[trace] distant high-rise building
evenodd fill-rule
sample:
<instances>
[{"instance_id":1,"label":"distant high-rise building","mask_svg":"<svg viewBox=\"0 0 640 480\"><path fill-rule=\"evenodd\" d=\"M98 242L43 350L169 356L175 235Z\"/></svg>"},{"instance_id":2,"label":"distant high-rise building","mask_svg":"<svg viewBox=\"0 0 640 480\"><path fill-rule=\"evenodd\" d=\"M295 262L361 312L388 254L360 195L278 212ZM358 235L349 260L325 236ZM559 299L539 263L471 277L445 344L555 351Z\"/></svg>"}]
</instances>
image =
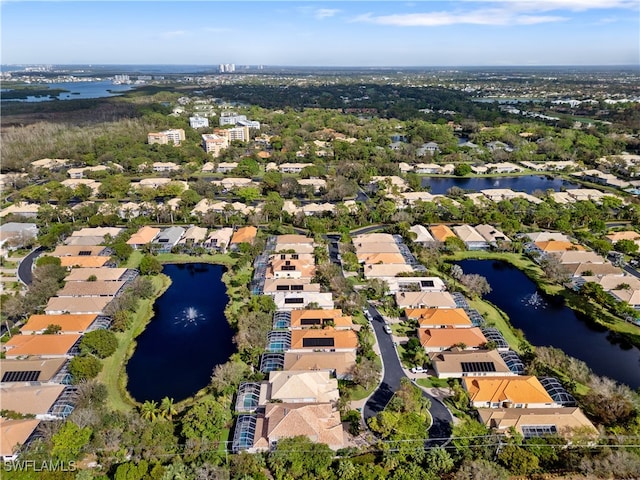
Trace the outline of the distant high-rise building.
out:
<instances>
[{"instance_id":1,"label":"distant high-rise building","mask_svg":"<svg viewBox=\"0 0 640 480\"><path fill-rule=\"evenodd\" d=\"M219 68L220 73L231 73L235 72L235 64L221 64L220 63Z\"/></svg>"},{"instance_id":2,"label":"distant high-rise building","mask_svg":"<svg viewBox=\"0 0 640 480\"><path fill-rule=\"evenodd\" d=\"M183 129L173 129L160 132L152 132L148 134L148 144L169 144L169 141L175 145L179 145L181 141L185 140L185 133Z\"/></svg>"},{"instance_id":3,"label":"distant high-rise building","mask_svg":"<svg viewBox=\"0 0 640 480\"><path fill-rule=\"evenodd\" d=\"M215 134L202 134L202 145L206 153L211 153L213 157L218 157L221 151L229 146L229 141L226 136L222 136Z\"/></svg>"},{"instance_id":4,"label":"distant high-rise building","mask_svg":"<svg viewBox=\"0 0 640 480\"><path fill-rule=\"evenodd\" d=\"M189 120L191 128L202 128L209 127L209 121L207 117L193 116L195 117L190 117Z\"/></svg>"}]
</instances>

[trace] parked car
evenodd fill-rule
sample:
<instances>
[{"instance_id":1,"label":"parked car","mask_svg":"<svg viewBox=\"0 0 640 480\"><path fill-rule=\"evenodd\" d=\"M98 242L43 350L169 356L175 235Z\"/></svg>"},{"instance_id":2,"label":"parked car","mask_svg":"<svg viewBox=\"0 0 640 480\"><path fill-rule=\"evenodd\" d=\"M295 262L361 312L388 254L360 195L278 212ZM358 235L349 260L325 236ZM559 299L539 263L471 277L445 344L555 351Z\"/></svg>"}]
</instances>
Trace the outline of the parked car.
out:
<instances>
[{"instance_id":1,"label":"parked car","mask_svg":"<svg viewBox=\"0 0 640 480\"><path fill-rule=\"evenodd\" d=\"M420 366L416 366L411 369L411 373L415 373L413 374L419 373L423 373L425 372L424 368Z\"/></svg>"},{"instance_id":2,"label":"parked car","mask_svg":"<svg viewBox=\"0 0 640 480\"><path fill-rule=\"evenodd\" d=\"M384 327L384 331L388 334L392 334L392 331L390 326L389 325L385 325Z\"/></svg>"}]
</instances>

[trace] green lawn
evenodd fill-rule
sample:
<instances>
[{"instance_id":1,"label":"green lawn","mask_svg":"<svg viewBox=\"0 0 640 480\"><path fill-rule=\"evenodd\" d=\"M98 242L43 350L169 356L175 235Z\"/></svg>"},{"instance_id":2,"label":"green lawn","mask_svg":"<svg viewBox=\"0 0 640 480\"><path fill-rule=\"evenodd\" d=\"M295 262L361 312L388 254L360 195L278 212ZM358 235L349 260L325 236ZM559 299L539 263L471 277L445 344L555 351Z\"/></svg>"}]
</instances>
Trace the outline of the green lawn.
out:
<instances>
[{"instance_id":1,"label":"green lawn","mask_svg":"<svg viewBox=\"0 0 640 480\"><path fill-rule=\"evenodd\" d=\"M449 385L446 379L442 379L435 377L429 377L427 378L423 378L417 379L416 383L421 386L427 388L448 388Z\"/></svg>"},{"instance_id":2,"label":"green lawn","mask_svg":"<svg viewBox=\"0 0 640 480\"><path fill-rule=\"evenodd\" d=\"M124 265L126 268L137 269L143 256L142 252L138 250L135 250L129 257L125 265Z\"/></svg>"},{"instance_id":3,"label":"green lawn","mask_svg":"<svg viewBox=\"0 0 640 480\"><path fill-rule=\"evenodd\" d=\"M162 253L157 255L158 260L162 263L206 263L219 264L229 266L236 264L236 260L227 254L208 254L196 256L185 254Z\"/></svg>"},{"instance_id":4,"label":"green lawn","mask_svg":"<svg viewBox=\"0 0 640 480\"><path fill-rule=\"evenodd\" d=\"M153 298L140 300L137 310L133 316L131 327L124 332L115 333L118 340L118 347L115 353L103 361L103 369L96 380L106 385L108 393L107 402L109 408L120 411L128 411L134 406L134 402L128 395L126 391L126 378L124 369L127 361L133 353L135 348L135 337L142 333L148 322L153 316L153 305L155 301L170 285L170 278L164 275L151 276L156 294Z\"/></svg>"},{"instance_id":5,"label":"green lawn","mask_svg":"<svg viewBox=\"0 0 640 480\"><path fill-rule=\"evenodd\" d=\"M492 304L490 302L478 299L468 301L470 307L478 311L483 317L487 323L496 327L500 332L513 350L521 352L519 347L520 341L513 328L507 315Z\"/></svg>"}]
</instances>

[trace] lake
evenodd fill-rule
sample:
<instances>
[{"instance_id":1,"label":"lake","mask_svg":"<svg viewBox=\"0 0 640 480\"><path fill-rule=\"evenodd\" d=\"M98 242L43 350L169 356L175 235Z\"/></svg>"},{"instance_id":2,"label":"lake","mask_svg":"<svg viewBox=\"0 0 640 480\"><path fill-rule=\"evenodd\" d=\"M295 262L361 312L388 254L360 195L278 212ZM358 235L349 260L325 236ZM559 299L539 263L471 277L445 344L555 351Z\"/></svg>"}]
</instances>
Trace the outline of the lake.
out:
<instances>
[{"instance_id":1,"label":"lake","mask_svg":"<svg viewBox=\"0 0 640 480\"><path fill-rule=\"evenodd\" d=\"M438 177L424 177L422 180L423 187L430 186L430 193L445 195L450 188L455 186L464 190L476 192L481 190L498 188L524 192L530 194L536 190L540 190L545 191L549 189L556 191L578 188L580 185L566 181L560 178L550 177L542 175L528 175L524 176L504 177L450 177L446 178Z\"/></svg>"},{"instance_id":2,"label":"lake","mask_svg":"<svg viewBox=\"0 0 640 480\"><path fill-rule=\"evenodd\" d=\"M61 100L70 100L109 97L131 90L134 87L130 85L115 85L110 81L97 81L93 82L69 82L36 84L30 84L29 86L40 89L53 89L68 90L65 92L61 93L54 97L50 96L40 96L42 97L29 96L25 99L7 99L2 101L11 102L24 102L28 103L37 102L52 101L56 99ZM8 91L12 89L4 89L4 91Z\"/></svg>"},{"instance_id":3,"label":"lake","mask_svg":"<svg viewBox=\"0 0 640 480\"><path fill-rule=\"evenodd\" d=\"M224 266L197 263L192 264L168 264L163 267L163 273L171 278L172 284L156 301L153 307L155 314L142 334L136 338L136 348L126 367L128 379L127 390L137 401L154 400L158 401L166 396L178 401L189 397L208 384L214 367L227 361L231 354L237 352L232 340L234 334L223 313L228 300L225 286L221 279Z\"/></svg>"},{"instance_id":4,"label":"lake","mask_svg":"<svg viewBox=\"0 0 640 480\"><path fill-rule=\"evenodd\" d=\"M617 340L611 332L602 326L596 325L562 304L562 299L545 296L523 272L504 261L482 260L464 260L457 263L465 273L483 275L492 287L492 292L483 297L508 314L514 328L521 329L529 342L537 346L551 346L561 349L567 354L585 362L596 374L609 377L634 389L640 387L640 349L626 342Z\"/></svg>"}]
</instances>

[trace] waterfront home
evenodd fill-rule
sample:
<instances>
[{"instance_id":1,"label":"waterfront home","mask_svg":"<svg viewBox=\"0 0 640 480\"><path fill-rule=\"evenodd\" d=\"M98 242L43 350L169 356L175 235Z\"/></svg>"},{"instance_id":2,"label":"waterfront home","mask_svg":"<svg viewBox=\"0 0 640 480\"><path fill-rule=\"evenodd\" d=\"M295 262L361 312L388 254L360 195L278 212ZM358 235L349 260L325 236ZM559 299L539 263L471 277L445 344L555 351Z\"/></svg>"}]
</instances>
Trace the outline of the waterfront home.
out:
<instances>
[{"instance_id":1,"label":"waterfront home","mask_svg":"<svg viewBox=\"0 0 640 480\"><path fill-rule=\"evenodd\" d=\"M325 370L330 372L339 379L350 379L356 364L356 356L355 352L287 352L284 356L284 370L293 370L297 371L304 370L321 371Z\"/></svg>"},{"instance_id":2,"label":"waterfront home","mask_svg":"<svg viewBox=\"0 0 640 480\"><path fill-rule=\"evenodd\" d=\"M509 376L505 377L480 378L476 377L462 379L462 385L469 395L471 406L478 408L498 408L502 407L519 408L551 408L559 406L551 397L539 380L534 376Z\"/></svg>"},{"instance_id":3,"label":"waterfront home","mask_svg":"<svg viewBox=\"0 0 640 480\"><path fill-rule=\"evenodd\" d=\"M321 352L351 352L356 353L358 344L358 338L356 332L352 330L340 330L329 327L322 329L300 329L291 331L291 343L289 352L307 352L312 351Z\"/></svg>"},{"instance_id":4,"label":"waterfront home","mask_svg":"<svg viewBox=\"0 0 640 480\"><path fill-rule=\"evenodd\" d=\"M72 268L69 273L64 279L65 282L87 282L91 277L94 281L107 282L118 282L122 281L127 282L134 278L137 276L136 271L132 269L122 268L88 267L82 268Z\"/></svg>"},{"instance_id":5,"label":"waterfront home","mask_svg":"<svg viewBox=\"0 0 640 480\"><path fill-rule=\"evenodd\" d=\"M14 335L9 341L4 344L3 349L5 353L5 358L10 359L14 359L22 357L38 356L44 358L53 358L68 357L72 356L81 337L81 334L62 334L60 335Z\"/></svg>"},{"instance_id":6,"label":"waterfront home","mask_svg":"<svg viewBox=\"0 0 640 480\"><path fill-rule=\"evenodd\" d=\"M240 244L244 243L253 244L257 235L257 228L252 226L245 226L237 229L234 233L231 239L229 244L229 248L233 251L238 249Z\"/></svg>"},{"instance_id":7,"label":"waterfront home","mask_svg":"<svg viewBox=\"0 0 640 480\"><path fill-rule=\"evenodd\" d=\"M578 407L566 407L562 408L481 408L477 410L480 421L500 434L509 434L512 429L526 439L536 437L553 436L557 435L569 439L575 434L583 436L587 433L594 438L598 435L598 431L591 422Z\"/></svg>"},{"instance_id":8,"label":"waterfront home","mask_svg":"<svg viewBox=\"0 0 640 480\"><path fill-rule=\"evenodd\" d=\"M410 227L409 231L415 234L415 238L413 242L424 246L431 245L435 243L435 239L429 232L425 226L421 225L414 225Z\"/></svg>"},{"instance_id":9,"label":"waterfront home","mask_svg":"<svg viewBox=\"0 0 640 480\"><path fill-rule=\"evenodd\" d=\"M28 445L31 439L35 438L34 434L37 428L40 423L39 419L30 418L16 419L11 419L0 417L0 456L3 462L15 462L19 457L20 451Z\"/></svg>"},{"instance_id":10,"label":"waterfront home","mask_svg":"<svg viewBox=\"0 0 640 480\"><path fill-rule=\"evenodd\" d=\"M323 328L329 326L337 330L344 329L352 329L354 326L351 316L344 315L341 309L305 309L301 310L292 310L290 318L290 329L318 328Z\"/></svg>"},{"instance_id":11,"label":"waterfront home","mask_svg":"<svg viewBox=\"0 0 640 480\"><path fill-rule=\"evenodd\" d=\"M395 294L396 305L401 309L412 308L448 308L453 309L457 307L456 303L452 295L447 292L428 291L422 292L400 292Z\"/></svg>"},{"instance_id":12,"label":"waterfront home","mask_svg":"<svg viewBox=\"0 0 640 480\"><path fill-rule=\"evenodd\" d=\"M329 372L325 371L271 371L267 382L263 382L261 388L259 405L266 405L267 402L276 401L280 401L284 403L328 403L337 402L339 398L338 385L337 379L331 378Z\"/></svg>"},{"instance_id":13,"label":"waterfront home","mask_svg":"<svg viewBox=\"0 0 640 480\"><path fill-rule=\"evenodd\" d=\"M473 326L472 322L463 308L407 308L405 311L405 317L410 320L416 320L421 328L469 328Z\"/></svg>"},{"instance_id":14,"label":"waterfront home","mask_svg":"<svg viewBox=\"0 0 640 480\"><path fill-rule=\"evenodd\" d=\"M454 226L453 229L454 233L463 241L466 246L468 250L480 250L488 248L488 244L485 238L472 226L467 224L462 224L464 225Z\"/></svg>"},{"instance_id":15,"label":"waterfront home","mask_svg":"<svg viewBox=\"0 0 640 480\"><path fill-rule=\"evenodd\" d=\"M69 360L65 357L51 358L43 358L35 357L28 359L3 359L0 363L0 381L3 383L26 382L27 381L33 384L38 383L62 383L67 380L70 374L64 368Z\"/></svg>"},{"instance_id":16,"label":"waterfront home","mask_svg":"<svg viewBox=\"0 0 640 480\"><path fill-rule=\"evenodd\" d=\"M478 349L483 347L487 342L486 338L478 327L472 327L470 328L441 328L427 329L419 328L417 332L421 344L427 353L444 351L456 347L463 349Z\"/></svg>"},{"instance_id":17,"label":"waterfront home","mask_svg":"<svg viewBox=\"0 0 640 480\"><path fill-rule=\"evenodd\" d=\"M512 242L505 234L494 227L494 226L486 224L475 225L475 230L483 237L488 244L494 247L501 243L507 243Z\"/></svg>"},{"instance_id":18,"label":"waterfront home","mask_svg":"<svg viewBox=\"0 0 640 480\"><path fill-rule=\"evenodd\" d=\"M584 263L604 264L608 262L606 259L592 251L576 250L569 250L567 251L550 252L550 255L553 255L561 264Z\"/></svg>"},{"instance_id":19,"label":"waterfront home","mask_svg":"<svg viewBox=\"0 0 640 480\"><path fill-rule=\"evenodd\" d=\"M94 268L107 267L114 264L109 256L83 256L67 256L59 257L61 266L69 269L77 267L80 268Z\"/></svg>"},{"instance_id":20,"label":"waterfront home","mask_svg":"<svg viewBox=\"0 0 640 480\"><path fill-rule=\"evenodd\" d=\"M207 237L207 229L203 227L200 227L192 225L184 232L183 237L179 240L178 244L182 245L191 246L202 246L204 242Z\"/></svg>"},{"instance_id":21,"label":"waterfront home","mask_svg":"<svg viewBox=\"0 0 640 480\"><path fill-rule=\"evenodd\" d=\"M484 377L491 376L512 376L517 374L510 370L497 350L461 350L455 348L449 351L434 353L430 354L431 364L438 378L454 378L473 377L480 376Z\"/></svg>"},{"instance_id":22,"label":"waterfront home","mask_svg":"<svg viewBox=\"0 0 640 480\"><path fill-rule=\"evenodd\" d=\"M50 325L55 325L60 327L59 334L82 334L90 329L96 322L99 318L97 314L72 315L70 314L48 315L39 315L35 314L30 316L25 325L20 328L20 332L24 335L42 334Z\"/></svg>"},{"instance_id":23,"label":"waterfront home","mask_svg":"<svg viewBox=\"0 0 640 480\"><path fill-rule=\"evenodd\" d=\"M314 292L318 293L321 289L321 285L317 283L310 283L313 281L308 277L303 278L283 278L265 279L264 285L262 289L263 294L268 295L272 295L279 291L287 292L291 291L292 292L296 291L301 292Z\"/></svg>"},{"instance_id":24,"label":"waterfront home","mask_svg":"<svg viewBox=\"0 0 640 480\"><path fill-rule=\"evenodd\" d=\"M226 253L232 236L234 232L232 227L225 227L223 228L217 229L210 232L209 235L203 244L204 247L210 250L215 251L222 253Z\"/></svg>"},{"instance_id":25,"label":"waterfront home","mask_svg":"<svg viewBox=\"0 0 640 480\"><path fill-rule=\"evenodd\" d=\"M620 268L615 266L610 263L597 264L591 263L572 263L570 264L563 264L563 269L570 277L596 276L596 277L608 275L616 275L623 277L625 272Z\"/></svg>"},{"instance_id":26,"label":"waterfront home","mask_svg":"<svg viewBox=\"0 0 640 480\"><path fill-rule=\"evenodd\" d=\"M171 252L172 248L176 246L186 231L183 227L173 226L162 230L154 239L152 243L152 246L157 253L167 253Z\"/></svg>"},{"instance_id":27,"label":"waterfront home","mask_svg":"<svg viewBox=\"0 0 640 480\"><path fill-rule=\"evenodd\" d=\"M131 246L135 249L139 249L147 245L151 244L160 233L162 229L147 226L143 226L135 233L129 238L126 243Z\"/></svg>"},{"instance_id":28,"label":"waterfront home","mask_svg":"<svg viewBox=\"0 0 640 480\"><path fill-rule=\"evenodd\" d=\"M11 384L3 384L0 388L0 396L2 400L2 410L12 411L27 416L35 416L36 419L43 420L56 420L63 419L70 414L73 409L73 400L64 394L70 390L67 386L59 384L46 384L32 385L28 383L13 383Z\"/></svg>"},{"instance_id":29,"label":"waterfront home","mask_svg":"<svg viewBox=\"0 0 640 480\"><path fill-rule=\"evenodd\" d=\"M420 291L432 291L437 292L446 290L444 282L438 277L412 277L391 277L385 278L387 285L387 293L394 294L400 292L406 292L411 291L415 292Z\"/></svg>"},{"instance_id":30,"label":"waterfront home","mask_svg":"<svg viewBox=\"0 0 640 480\"><path fill-rule=\"evenodd\" d=\"M446 225L440 224L435 225L431 225L429 228L434 239L438 242L444 243L448 238L457 238L454 232Z\"/></svg>"},{"instance_id":31,"label":"waterfront home","mask_svg":"<svg viewBox=\"0 0 640 480\"><path fill-rule=\"evenodd\" d=\"M102 296L100 297L54 297L50 298L45 308L45 314L49 315L56 314L96 314L103 315L107 307L114 297Z\"/></svg>"},{"instance_id":32,"label":"waterfront home","mask_svg":"<svg viewBox=\"0 0 640 480\"><path fill-rule=\"evenodd\" d=\"M64 287L57 292L56 296L61 297L115 297L121 294L126 286L126 282L122 281L99 281L74 282L66 282Z\"/></svg>"},{"instance_id":33,"label":"waterfront home","mask_svg":"<svg viewBox=\"0 0 640 480\"><path fill-rule=\"evenodd\" d=\"M404 264L394 264L390 265L380 264L369 264L364 266L363 274L366 279L379 278L383 280L395 277L399 274L404 273L409 273L414 271L410 265Z\"/></svg>"}]
</instances>

